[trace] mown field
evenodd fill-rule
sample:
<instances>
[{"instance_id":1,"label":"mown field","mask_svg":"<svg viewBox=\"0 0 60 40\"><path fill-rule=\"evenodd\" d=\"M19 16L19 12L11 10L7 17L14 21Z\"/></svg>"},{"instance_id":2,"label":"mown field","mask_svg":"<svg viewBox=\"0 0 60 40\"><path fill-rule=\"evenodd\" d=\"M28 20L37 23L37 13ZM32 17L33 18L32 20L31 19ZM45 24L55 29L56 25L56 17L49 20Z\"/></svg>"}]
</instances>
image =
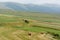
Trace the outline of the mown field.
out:
<instances>
[{"instance_id":1,"label":"mown field","mask_svg":"<svg viewBox=\"0 0 60 40\"><path fill-rule=\"evenodd\" d=\"M1 12L0 15L0 40L60 40L60 18L59 14L49 14L45 13L33 12L15 12L11 11L13 12L7 11L3 12ZM30 23L26 23L25 21L26 20ZM30 32L30 36L29 34Z\"/></svg>"}]
</instances>

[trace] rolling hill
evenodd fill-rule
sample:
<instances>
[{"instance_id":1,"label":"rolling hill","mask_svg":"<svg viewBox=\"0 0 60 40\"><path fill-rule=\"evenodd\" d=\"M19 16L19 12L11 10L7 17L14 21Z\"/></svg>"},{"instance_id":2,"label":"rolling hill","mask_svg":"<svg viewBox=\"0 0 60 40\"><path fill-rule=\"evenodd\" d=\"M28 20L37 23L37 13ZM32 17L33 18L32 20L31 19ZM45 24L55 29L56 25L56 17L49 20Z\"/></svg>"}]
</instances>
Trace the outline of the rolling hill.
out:
<instances>
[{"instance_id":1,"label":"rolling hill","mask_svg":"<svg viewBox=\"0 0 60 40\"><path fill-rule=\"evenodd\" d=\"M55 14L54 12L60 13L58 12L60 12L59 9L60 11L60 6L59 5L49 4L40 5L30 4L23 4L11 2L2 2L4 3L0 3L0 40L60 40L60 14ZM45 13L48 12L50 13Z\"/></svg>"},{"instance_id":2,"label":"rolling hill","mask_svg":"<svg viewBox=\"0 0 60 40\"><path fill-rule=\"evenodd\" d=\"M12 11L8 10L9 11L6 11L2 13L0 13L0 40L59 40L60 38L60 17L55 15L54 13L54 15L50 14L39 13L33 12L18 12L14 11L16 12ZM30 23L27 23L23 20L26 20ZM58 17L59 17L59 18L58 19Z\"/></svg>"}]
</instances>

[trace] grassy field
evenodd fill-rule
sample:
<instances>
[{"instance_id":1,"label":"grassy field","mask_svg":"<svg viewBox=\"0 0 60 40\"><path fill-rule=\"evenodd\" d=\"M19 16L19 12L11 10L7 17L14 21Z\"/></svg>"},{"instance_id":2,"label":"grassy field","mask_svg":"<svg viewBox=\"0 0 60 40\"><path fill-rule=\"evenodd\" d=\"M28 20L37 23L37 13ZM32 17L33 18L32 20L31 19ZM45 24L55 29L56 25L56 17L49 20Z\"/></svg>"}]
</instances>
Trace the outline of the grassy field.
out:
<instances>
[{"instance_id":1,"label":"grassy field","mask_svg":"<svg viewBox=\"0 0 60 40\"><path fill-rule=\"evenodd\" d=\"M60 16L57 14L49 14L45 13L33 12L13 12L7 11L9 12L1 13L0 14L0 40L60 40ZM27 23L23 20L26 20L30 23ZM31 33L31 35L28 34Z\"/></svg>"}]
</instances>

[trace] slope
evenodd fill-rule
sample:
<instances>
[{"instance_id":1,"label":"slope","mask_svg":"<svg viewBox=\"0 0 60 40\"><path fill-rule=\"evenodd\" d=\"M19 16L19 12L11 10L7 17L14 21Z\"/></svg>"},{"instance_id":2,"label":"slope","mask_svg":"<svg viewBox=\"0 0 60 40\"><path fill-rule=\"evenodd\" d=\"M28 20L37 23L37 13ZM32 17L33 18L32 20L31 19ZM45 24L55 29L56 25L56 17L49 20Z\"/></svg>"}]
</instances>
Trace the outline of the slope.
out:
<instances>
[{"instance_id":1,"label":"slope","mask_svg":"<svg viewBox=\"0 0 60 40\"><path fill-rule=\"evenodd\" d=\"M45 23L43 22L41 23L43 23L42 27L40 23L39 25L40 22L36 20L30 19L25 18L27 17L23 18L25 17L20 18L22 17L15 15L10 14L12 15L8 14L10 15L4 14L0 14L0 39L3 40L58 40L60 38L60 30L58 29L55 30L55 28L50 28L51 26L49 24L50 27L46 26L48 27L45 27ZM23 20L28 20L30 22L28 24ZM55 33L58 34L59 36L56 37L55 35L54 37ZM50 33L54 33L53 35ZM25 13L25 12L24 11L24 13ZM25 14L25 16L26 16L26 15ZM30 34L30 35L29 36L29 34ZM42 37L42 38L41 39L41 37Z\"/></svg>"}]
</instances>

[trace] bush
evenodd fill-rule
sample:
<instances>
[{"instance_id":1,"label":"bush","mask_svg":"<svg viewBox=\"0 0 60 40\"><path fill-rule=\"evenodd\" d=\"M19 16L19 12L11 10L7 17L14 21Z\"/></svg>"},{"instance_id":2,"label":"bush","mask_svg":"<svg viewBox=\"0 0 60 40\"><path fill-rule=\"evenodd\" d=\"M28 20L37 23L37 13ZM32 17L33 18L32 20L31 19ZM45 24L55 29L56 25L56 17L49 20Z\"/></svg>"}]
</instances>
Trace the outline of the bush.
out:
<instances>
[{"instance_id":1,"label":"bush","mask_svg":"<svg viewBox=\"0 0 60 40\"><path fill-rule=\"evenodd\" d=\"M30 22L28 20L24 20L24 22L28 24Z\"/></svg>"},{"instance_id":2,"label":"bush","mask_svg":"<svg viewBox=\"0 0 60 40\"><path fill-rule=\"evenodd\" d=\"M55 38L60 39L60 35L55 33L50 33L54 36L52 37Z\"/></svg>"}]
</instances>

